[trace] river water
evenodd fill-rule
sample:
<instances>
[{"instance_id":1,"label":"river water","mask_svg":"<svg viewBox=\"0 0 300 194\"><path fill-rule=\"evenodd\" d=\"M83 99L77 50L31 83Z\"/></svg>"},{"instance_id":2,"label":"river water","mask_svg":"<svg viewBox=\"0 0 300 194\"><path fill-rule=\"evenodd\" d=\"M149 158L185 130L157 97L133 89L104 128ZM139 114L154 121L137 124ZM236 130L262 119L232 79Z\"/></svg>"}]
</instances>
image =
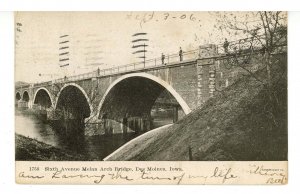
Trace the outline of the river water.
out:
<instances>
[{"instance_id":1,"label":"river water","mask_svg":"<svg viewBox=\"0 0 300 194\"><path fill-rule=\"evenodd\" d=\"M84 156L90 160L102 160L107 156L127 142L139 135L133 132L129 133L125 136L121 133L113 134L108 136L106 135L88 136L72 134L72 136L67 136L61 133L47 122L45 122L36 115L29 111L25 110L16 109L15 114L15 127L16 133L39 141L56 147L73 154L79 154ZM169 119L155 121L155 128L169 123L172 121Z\"/></svg>"}]
</instances>

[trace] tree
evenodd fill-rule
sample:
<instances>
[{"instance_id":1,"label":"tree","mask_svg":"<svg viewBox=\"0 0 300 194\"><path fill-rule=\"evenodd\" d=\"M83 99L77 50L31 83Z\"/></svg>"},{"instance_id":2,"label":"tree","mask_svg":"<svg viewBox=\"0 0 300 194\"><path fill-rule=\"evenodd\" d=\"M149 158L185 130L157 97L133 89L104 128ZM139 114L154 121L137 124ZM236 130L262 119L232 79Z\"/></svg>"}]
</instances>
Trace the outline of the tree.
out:
<instances>
[{"instance_id":1,"label":"tree","mask_svg":"<svg viewBox=\"0 0 300 194\"><path fill-rule=\"evenodd\" d=\"M259 12L235 12L237 13L219 12L216 13L217 27L223 35L229 36L230 39L241 39L240 41L230 45L231 47L227 54L231 57L227 59L228 66L234 66L243 68L256 79L269 87L271 86L273 65L280 65L272 55L279 52L281 48L287 44L287 16L286 12L279 12L281 11L273 12L261 11ZM266 70L267 76L266 83L260 79L246 67L247 64L258 50L262 55L262 65Z\"/></svg>"}]
</instances>

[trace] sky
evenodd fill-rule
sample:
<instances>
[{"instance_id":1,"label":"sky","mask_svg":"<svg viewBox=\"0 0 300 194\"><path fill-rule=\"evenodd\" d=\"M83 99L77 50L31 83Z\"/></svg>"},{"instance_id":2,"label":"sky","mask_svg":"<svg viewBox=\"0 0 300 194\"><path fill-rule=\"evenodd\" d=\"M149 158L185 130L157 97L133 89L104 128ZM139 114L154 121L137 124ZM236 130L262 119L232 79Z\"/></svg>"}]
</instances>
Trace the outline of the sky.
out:
<instances>
[{"instance_id":1,"label":"sky","mask_svg":"<svg viewBox=\"0 0 300 194\"><path fill-rule=\"evenodd\" d=\"M98 68L102 69L125 65L131 63L141 61L133 53L132 44L133 34L143 32L147 33L148 44L146 56L148 59L160 57L161 53L168 54L178 53L180 46L185 51L196 49L201 45L212 43L219 44L228 36L218 29L216 20L211 13L205 12L17 12L15 15L15 23L21 23L22 26L18 26L19 31L15 33L16 38L15 57L15 80L34 83L92 71ZM68 34L69 48L68 53L69 65L65 67L60 67L59 59L61 36ZM245 13L235 13L238 15L245 15ZM89 65L93 63L97 63L102 65Z\"/></svg>"}]
</instances>

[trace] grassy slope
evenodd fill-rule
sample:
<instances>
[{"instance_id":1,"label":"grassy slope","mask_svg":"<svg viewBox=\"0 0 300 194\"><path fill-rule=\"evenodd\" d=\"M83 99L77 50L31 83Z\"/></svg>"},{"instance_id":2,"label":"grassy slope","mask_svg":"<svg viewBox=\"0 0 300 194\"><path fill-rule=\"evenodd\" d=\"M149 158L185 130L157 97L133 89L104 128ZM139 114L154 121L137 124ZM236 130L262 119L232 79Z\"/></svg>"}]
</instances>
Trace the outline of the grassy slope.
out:
<instances>
[{"instance_id":1,"label":"grassy slope","mask_svg":"<svg viewBox=\"0 0 300 194\"><path fill-rule=\"evenodd\" d=\"M79 155L73 155L62 150L54 147L52 146L24 136L16 134L15 136L16 146L16 160L19 161L27 161L25 160L34 161L69 161L86 160L88 159L83 156Z\"/></svg>"},{"instance_id":2,"label":"grassy slope","mask_svg":"<svg viewBox=\"0 0 300 194\"><path fill-rule=\"evenodd\" d=\"M287 160L287 103L286 99L287 89L286 80L280 79L274 86L275 95L278 100L275 105L277 122L275 125L272 118L268 112L272 104L268 99L268 94L265 87L260 83L249 76L244 76L235 83L206 102L202 109L197 109L172 126L140 139L113 156L108 160L190 160L189 153L189 146L191 151L192 160L262 160Z\"/></svg>"}]
</instances>

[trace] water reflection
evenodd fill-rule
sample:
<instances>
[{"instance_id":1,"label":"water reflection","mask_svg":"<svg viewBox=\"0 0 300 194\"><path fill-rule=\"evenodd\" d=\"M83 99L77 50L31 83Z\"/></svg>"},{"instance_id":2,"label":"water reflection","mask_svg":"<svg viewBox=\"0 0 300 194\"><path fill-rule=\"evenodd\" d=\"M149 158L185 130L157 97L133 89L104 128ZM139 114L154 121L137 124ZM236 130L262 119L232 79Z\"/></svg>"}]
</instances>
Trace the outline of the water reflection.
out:
<instances>
[{"instance_id":1,"label":"water reflection","mask_svg":"<svg viewBox=\"0 0 300 194\"><path fill-rule=\"evenodd\" d=\"M16 109L15 112L15 129L16 133L24 136L32 138L50 145L57 147L59 146L59 138L56 132L52 129L50 125L45 123L40 119L36 116L32 114L25 110L20 110Z\"/></svg>"},{"instance_id":2,"label":"water reflection","mask_svg":"<svg viewBox=\"0 0 300 194\"><path fill-rule=\"evenodd\" d=\"M70 130L67 135L62 130L55 127L46 122L38 116L27 110L16 109L15 113L16 125L15 127L16 133L24 136L29 137L69 152L75 155L79 154L90 160L101 160L110 154L124 144L139 135L133 131L129 130L127 134L123 136L123 133L116 133L107 135L85 136L84 137L84 133L80 133L76 130ZM169 119L160 120L154 119L154 126L158 127L169 123L173 121ZM71 129L75 129L77 127L71 127Z\"/></svg>"}]
</instances>

